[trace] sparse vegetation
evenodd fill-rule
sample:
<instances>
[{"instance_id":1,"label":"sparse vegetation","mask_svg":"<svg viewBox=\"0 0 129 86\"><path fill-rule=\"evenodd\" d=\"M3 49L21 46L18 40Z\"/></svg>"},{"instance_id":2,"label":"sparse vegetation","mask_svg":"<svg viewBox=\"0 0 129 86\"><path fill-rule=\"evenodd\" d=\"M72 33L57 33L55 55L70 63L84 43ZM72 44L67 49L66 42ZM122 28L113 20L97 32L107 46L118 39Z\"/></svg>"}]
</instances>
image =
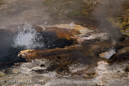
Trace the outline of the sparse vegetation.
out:
<instances>
[{"instance_id":1,"label":"sparse vegetation","mask_svg":"<svg viewBox=\"0 0 129 86\"><path fill-rule=\"evenodd\" d=\"M95 27L98 26L99 23L96 20L93 15L93 13L96 7L102 3L98 3L100 2L96 0L96 2L91 0L92 1L78 0L45 0L41 3L46 7L46 10L44 11L48 12L49 15L53 17L54 20L58 21L65 20L63 21L67 20L71 20L76 21L80 23L80 21L82 25L84 23L87 24L89 26ZM129 31L128 33L129 27L129 1L127 1L125 0L124 4L123 4L121 9L118 8L117 10L112 9L112 5L110 4L106 4L108 5L109 5L109 6L107 13L104 13L103 16L105 16L106 19L111 23L114 28L118 27L121 31L123 33L126 35L129 35ZM96 12L95 16L99 15Z\"/></svg>"},{"instance_id":2,"label":"sparse vegetation","mask_svg":"<svg viewBox=\"0 0 129 86\"><path fill-rule=\"evenodd\" d=\"M122 5L122 9L121 12L119 12L117 16L113 16L109 18L108 17L108 21L112 23L113 27L119 27L119 28L123 34L129 36L129 1L124 1L126 2Z\"/></svg>"},{"instance_id":3,"label":"sparse vegetation","mask_svg":"<svg viewBox=\"0 0 129 86\"><path fill-rule=\"evenodd\" d=\"M44 10L48 12L51 17L52 15L54 19L58 21L68 19L66 20L80 21L84 23L84 22L88 24L91 24L92 23L93 25L94 19L92 15L92 11L93 11L96 4L98 4L91 1L88 2L87 0L87 2L83 0L52 0L54 1L50 0L44 0L42 4L46 7L46 10Z\"/></svg>"}]
</instances>

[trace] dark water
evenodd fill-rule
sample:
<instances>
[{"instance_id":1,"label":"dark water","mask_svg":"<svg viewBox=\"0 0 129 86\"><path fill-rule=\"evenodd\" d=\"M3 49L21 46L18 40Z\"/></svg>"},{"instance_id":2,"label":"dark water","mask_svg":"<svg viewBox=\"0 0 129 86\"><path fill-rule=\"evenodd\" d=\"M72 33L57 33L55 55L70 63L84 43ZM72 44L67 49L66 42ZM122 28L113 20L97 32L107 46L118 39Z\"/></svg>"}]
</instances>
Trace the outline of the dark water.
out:
<instances>
[{"instance_id":1,"label":"dark water","mask_svg":"<svg viewBox=\"0 0 129 86\"><path fill-rule=\"evenodd\" d=\"M0 67L2 67L4 65L10 65L17 62L21 61L25 61L24 59L17 56L18 54L21 50L30 49L52 49L57 47L62 48L66 47L64 46L69 46L73 44L74 43L73 40L68 40L64 38L60 38L60 39L56 37L56 34L52 34L52 32L48 33L50 32L44 32L37 34L36 29L34 33L31 33L31 29L34 30L33 28L29 28L30 30L30 32L26 32L26 29L24 33L24 31L13 31L15 32L8 30L1 30L0 33ZM13 41L16 40L16 36L18 36L18 43L23 43L21 44L18 44L18 46L14 46L17 45L17 42ZM27 46L31 46L33 45L38 46L37 47L27 48ZM39 46L41 46L38 44L44 45L44 47L38 47ZM43 39L40 39L36 41L39 37ZM21 32L23 33L18 33ZM34 44L33 42L34 40ZM34 35L35 34L37 35ZM31 36L33 37L30 37ZM24 46L23 44L24 43Z\"/></svg>"},{"instance_id":2,"label":"dark water","mask_svg":"<svg viewBox=\"0 0 129 86\"><path fill-rule=\"evenodd\" d=\"M64 8L66 6L64 3L65 0L60 1L58 0L58 3L55 3L57 2L53 0L53 1L41 0L0 0L0 28L5 28L9 29L6 31L6 30L0 31L0 64L7 63L14 60L15 63L15 60L19 59L17 56L18 52L23 49L15 48L13 47L14 41L13 39L14 37L17 33L12 32L8 31L8 30L13 29L18 29L18 26L23 24L27 21L33 25L43 25L52 24L58 22L62 23L62 22L66 21L67 22L71 22L72 20L69 21L69 19L67 18L65 19L66 15L65 17L64 11L61 11L63 10L58 8L63 7L59 4L62 3ZM68 46L74 43L72 42L74 41L70 41L66 39L57 39L56 36L51 33L43 33L44 41L46 49L47 48L54 48L58 47L65 48L63 47ZM68 9L72 10L72 6L74 9L78 9L80 7L75 5L75 2L73 2L74 4L70 6L70 8L65 9L65 13L69 12L68 11ZM60 12L61 14L61 15L59 14ZM51 14L53 15L50 15ZM53 38L54 37L56 38ZM55 40L52 40L53 39ZM49 42L50 41L52 42Z\"/></svg>"},{"instance_id":3,"label":"dark water","mask_svg":"<svg viewBox=\"0 0 129 86\"><path fill-rule=\"evenodd\" d=\"M0 68L5 65L12 64L15 62L20 61L20 58L17 57L17 54L19 50L18 49L13 47L13 37L14 37L16 33L8 31L4 30L6 31L2 30L4 31L0 31Z\"/></svg>"},{"instance_id":4,"label":"dark water","mask_svg":"<svg viewBox=\"0 0 129 86\"><path fill-rule=\"evenodd\" d=\"M13 41L14 33L7 31L1 31L0 34L0 58L2 58L2 57L7 55L8 53L6 52L10 52L11 47L12 49Z\"/></svg>"}]
</instances>

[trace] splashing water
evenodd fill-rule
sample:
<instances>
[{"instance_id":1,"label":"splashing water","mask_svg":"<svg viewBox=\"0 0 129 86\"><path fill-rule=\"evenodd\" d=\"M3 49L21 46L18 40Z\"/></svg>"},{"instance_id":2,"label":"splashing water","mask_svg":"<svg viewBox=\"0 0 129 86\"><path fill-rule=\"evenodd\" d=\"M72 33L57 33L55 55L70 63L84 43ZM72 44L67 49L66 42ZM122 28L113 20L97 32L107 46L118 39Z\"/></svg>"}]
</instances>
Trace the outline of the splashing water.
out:
<instances>
[{"instance_id":1,"label":"splashing water","mask_svg":"<svg viewBox=\"0 0 129 86\"><path fill-rule=\"evenodd\" d=\"M44 45L43 38L40 33L38 33L32 25L26 22L24 25L23 27L22 25L22 29L24 30L20 30L16 36L14 38L14 47L22 47L26 49L42 48L44 47Z\"/></svg>"},{"instance_id":2,"label":"splashing water","mask_svg":"<svg viewBox=\"0 0 129 86\"><path fill-rule=\"evenodd\" d=\"M114 54L116 53L115 49L111 48L108 50L109 51L105 53L105 58L108 59Z\"/></svg>"},{"instance_id":3,"label":"splashing water","mask_svg":"<svg viewBox=\"0 0 129 86\"><path fill-rule=\"evenodd\" d=\"M99 57L106 59L110 59L112 55L116 54L116 53L115 49L111 48L109 48L108 51L104 52L98 55L101 56Z\"/></svg>"},{"instance_id":4,"label":"splashing water","mask_svg":"<svg viewBox=\"0 0 129 86\"><path fill-rule=\"evenodd\" d=\"M74 27L75 25L74 21L73 23L72 21L70 24L70 27Z\"/></svg>"}]
</instances>

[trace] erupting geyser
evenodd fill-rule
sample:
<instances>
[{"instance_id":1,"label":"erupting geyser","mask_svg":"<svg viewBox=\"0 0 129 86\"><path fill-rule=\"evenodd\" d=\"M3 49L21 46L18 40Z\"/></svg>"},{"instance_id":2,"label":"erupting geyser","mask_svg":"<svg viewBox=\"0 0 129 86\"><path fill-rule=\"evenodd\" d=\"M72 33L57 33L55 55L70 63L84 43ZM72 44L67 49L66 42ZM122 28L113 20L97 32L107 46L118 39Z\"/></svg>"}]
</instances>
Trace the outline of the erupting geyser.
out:
<instances>
[{"instance_id":1,"label":"erupting geyser","mask_svg":"<svg viewBox=\"0 0 129 86\"><path fill-rule=\"evenodd\" d=\"M25 49L30 49L39 48L43 48L44 47L44 43L43 40L44 40L40 33L38 33L32 25L26 22L23 27L22 25L22 29L23 28L22 30L20 26L20 30L21 29L18 33L14 38L14 47L21 47Z\"/></svg>"}]
</instances>

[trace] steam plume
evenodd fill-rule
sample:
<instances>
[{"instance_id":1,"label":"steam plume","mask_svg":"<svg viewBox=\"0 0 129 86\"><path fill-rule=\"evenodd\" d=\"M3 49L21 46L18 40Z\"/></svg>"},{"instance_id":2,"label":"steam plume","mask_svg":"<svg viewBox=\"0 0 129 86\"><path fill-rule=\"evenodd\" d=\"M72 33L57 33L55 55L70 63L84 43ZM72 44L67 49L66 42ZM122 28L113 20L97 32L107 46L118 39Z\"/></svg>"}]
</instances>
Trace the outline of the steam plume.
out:
<instances>
[{"instance_id":1,"label":"steam plume","mask_svg":"<svg viewBox=\"0 0 129 86\"><path fill-rule=\"evenodd\" d=\"M31 24L30 26L30 24L26 22L22 28L24 29L22 30L18 33L14 39L14 47L24 47L26 49L40 48L44 47L43 37L39 35L41 34L37 32L34 28L34 26L33 28Z\"/></svg>"},{"instance_id":2,"label":"steam plume","mask_svg":"<svg viewBox=\"0 0 129 86\"><path fill-rule=\"evenodd\" d=\"M118 28L114 28L111 23L111 22L108 21L108 18L119 16L117 15L121 13L120 12L122 9L122 5L124 1L125 0L101 0L101 1L96 8L93 13L93 14L99 25L99 29L100 27L101 31L104 31L105 33L105 31L111 34L111 39L113 39L118 40L121 36L120 30Z\"/></svg>"}]
</instances>

